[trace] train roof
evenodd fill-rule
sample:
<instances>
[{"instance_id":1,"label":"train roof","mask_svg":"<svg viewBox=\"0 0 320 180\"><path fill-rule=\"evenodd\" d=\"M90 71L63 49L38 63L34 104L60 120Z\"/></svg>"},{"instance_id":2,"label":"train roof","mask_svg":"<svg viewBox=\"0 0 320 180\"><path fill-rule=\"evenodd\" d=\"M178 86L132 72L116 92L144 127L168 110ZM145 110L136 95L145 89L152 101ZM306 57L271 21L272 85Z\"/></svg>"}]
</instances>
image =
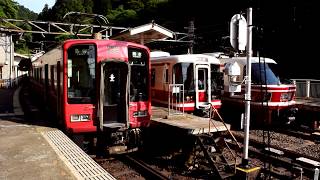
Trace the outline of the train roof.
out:
<instances>
[{"instance_id":1,"label":"train roof","mask_svg":"<svg viewBox=\"0 0 320 180\"><path fill-rule=\"evenodd\" d=\"M137 47L144 48L149 50L149 48L147 46L133 42L117 40L107 39L70 39L63 42L64 46L67 45L67 46L71 44L78 43L94 43L98 45L102 45L106 44L110 45L114 44L115 45L119 45L123 44L125 46L130 45L128 46L133 45Z\"/></svg>"},{"instance_id":2,"label":"train roof","mask_svg":"<svg viewBox=\"0 0 320 180\"><path fill-rule=\"evenodd\" d=\"M237 62L244 65L247 64L247 58L246 56L240 57L230 57L221 52L215 52L213 53L203 53L203 54L211 56L218 58L221 62L221 63L232 62L236 61ZM274 60L270 58L264 57L251 57L251 62L254 63L264 62L267 63L276 64L278 63Z\"/></svg>"},{"instance_id":3,"label":"train roof","mask_svg":"<svg viewBox=\"0 0 320 180\"><path fill-rule=\"evenodd\" d=\"M240 64L244 65L247 64L247 57L232 57L230 58L220 58L218 59L222 62L221 63L231 62L235 62L235 61L239 63ZM254 63L264 62L266 63L277 64L276 61L270 58L264 57L251 57L251 62Z\"/></svg>"},{"instance_id":4,"label":"train roof","mask_svg":"<svg viewBox=\"0 0 320 180\"><path fill-rule=\"evenodd\" d=\"M220 62L218 58L212 56L201 54L182 54L180 55L161 56L156 57L152 55L151 58L151 63L162 63L164 62L169 63L186 62L197 62L201 63L202 62L214 64L220 64Z\"/></svg>"}]
</instances>

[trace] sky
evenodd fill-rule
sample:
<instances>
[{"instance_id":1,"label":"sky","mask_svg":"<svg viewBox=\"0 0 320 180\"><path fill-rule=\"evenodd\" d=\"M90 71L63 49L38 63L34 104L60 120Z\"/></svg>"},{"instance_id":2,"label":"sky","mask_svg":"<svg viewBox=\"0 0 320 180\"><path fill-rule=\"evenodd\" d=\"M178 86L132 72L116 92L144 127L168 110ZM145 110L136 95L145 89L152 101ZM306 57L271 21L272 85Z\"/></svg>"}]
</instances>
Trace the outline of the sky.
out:
<instances>
[{"instance_id":1,"label":"sky","mask_svg":"<svg viewBox=\"0 0 320 180\"><path fill-rule=\"evenodd\" d=\"M13 0L16 2L34 12L39 14L43 9L46 3L47 5L48 3L49 8L50 8L54 5L56 0Z\"/></svg>"}]
</instances>

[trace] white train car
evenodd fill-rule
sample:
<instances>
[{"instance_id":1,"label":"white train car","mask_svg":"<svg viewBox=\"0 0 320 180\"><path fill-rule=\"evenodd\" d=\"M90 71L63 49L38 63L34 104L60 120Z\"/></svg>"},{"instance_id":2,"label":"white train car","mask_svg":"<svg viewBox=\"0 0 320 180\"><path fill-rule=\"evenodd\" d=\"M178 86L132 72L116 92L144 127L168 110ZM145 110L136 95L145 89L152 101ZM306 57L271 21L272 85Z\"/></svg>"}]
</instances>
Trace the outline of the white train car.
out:
<instances>
[{"instance_id":1,"label":"white train car","mask_svg":"<svg viewBox=\"0 0 320 180\"><path fill-rule=\"evenodd\" d=\"M270 125L275 120L279 119L284 120L289 123L295 119L295 114L297 110L295 107L295 99L296 87L294 84L287 81L282 81L277 72L278 69L277 62L273 59L265 57L251 57L251 105L252 109L251 112L258 116L256 119L263 119L262 116L264 112L268 112L265 119ZM247 57L230 57L215 53L206 53L219 59L221 64L221 69L224 74L224 90L222 96L222 103L225 105L229 105L228 109L235 109L239 108L243 110L244 106L245 86L246 67L247 63ZM239 74L233 77L225 69L228 65L236 63L239 68ZM235 112L231 114L235 114Z\"/></svg>"},{"instance_id":2,"label":"white train car","mask_svg":"<svg viewBox=\"0 0 320 180\"><path fill-rule=\"evenodd\" d=\"M152 103L176 108L182 111L193 113L197 112L201 113L212 106L219 110L221 104L220 95L223 87L222 80L222 74L220 71L220 61L216 58L211 56L200 54L171 55L165 52L151 52L151 89ZM172 102L170 101L175 98L178 100Z\"/></svg>"}]
</instances>

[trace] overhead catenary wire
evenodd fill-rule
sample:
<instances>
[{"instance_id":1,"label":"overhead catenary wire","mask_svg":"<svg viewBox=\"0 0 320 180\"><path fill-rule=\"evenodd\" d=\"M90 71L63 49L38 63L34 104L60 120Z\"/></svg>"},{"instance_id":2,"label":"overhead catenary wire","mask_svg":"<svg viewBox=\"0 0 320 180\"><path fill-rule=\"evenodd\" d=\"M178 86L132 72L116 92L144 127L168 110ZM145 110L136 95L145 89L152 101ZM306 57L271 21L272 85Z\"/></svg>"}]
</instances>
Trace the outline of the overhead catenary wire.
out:
<instances>
[{"instance_id":1,"label":"overhead catenary wire","mask_svg":"<svg viewBox=\"0 0 320 180\"><path fill-rule=\"evenodd\" d=\"M260 84L260 91L261 97L260 97L262 106L262 110L264 110L264 115L265 119L263 121L263 142L266 147L269 148L271 143L270 130L270 123L272 123L268 120L273 117L270 117L269 109L269 105L268 101L269 101L267 77L266 66L266 62L264 58L262 67L261 58L260 54L264 55L263 54L262 49L261 40L263 37L260 30L262 29L258 26L260 25L259 23L257 27L256 25L257 39L257 46L258 52L257 50L259 76ZM267 160L271 158L267 158L264 162L264 168L269 169L267 170L271 171L271 163ZM264 72L263 74L260 72ZM269 179L271 178L269 175ZM269 156L269 154L266 155ZM267 133L267 138L266 136Z\"/></svg>"}]
</instances>

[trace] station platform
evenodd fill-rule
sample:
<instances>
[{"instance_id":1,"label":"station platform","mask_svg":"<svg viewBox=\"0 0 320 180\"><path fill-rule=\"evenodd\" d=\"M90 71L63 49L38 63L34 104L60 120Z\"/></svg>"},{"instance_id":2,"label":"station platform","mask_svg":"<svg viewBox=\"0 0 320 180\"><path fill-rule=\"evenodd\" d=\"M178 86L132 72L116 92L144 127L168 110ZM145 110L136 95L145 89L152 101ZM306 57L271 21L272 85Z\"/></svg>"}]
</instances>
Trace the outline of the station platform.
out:
<instances>
[{"instance_id":1,"label":"station platform","mask_svg":"<svg viewBox=\"0 0 320 180\"><path fill-rule=\"evenodd\" d=\"M61 131L55 128L48 126L43 122L28 121L24 116L20 106L19 100L20 88L17 88L13 94L13 112L0 113L0 179L11 180L15 180L22 179L26 180L43 179L61 179L65 180L88 179L115 179L112 175L107 172L79 147L72 141Z\"/></svg>"},{"instance_id":2,"label":"station platform","mask_svg":"<svg viewBox=\"0 0 320 180\"><path fill-rule=\"evenodd\" d=\"M182 129L188 131L188 134L198 134L207 133L212 132L210 133L230 130L230 124L224 124L223 122L215 120L211 120L208 118L201 117L186 113L175 115L170 116L168 112L168 108L155 106L152 106L152 112L151 123L154 125L165 125L174 127Z\"/></svg>"},{"instance_id":3,"label":"station platform","mask_svg":"<svg viewBox=\"0 0 320 180\"><path fill-rule=\"evenodd\" d=\"M300 108L299 109L311 111L318 112L320 111L320 98L306 98L296 97L296 107Z\"/></svg>"}]
</instances>

